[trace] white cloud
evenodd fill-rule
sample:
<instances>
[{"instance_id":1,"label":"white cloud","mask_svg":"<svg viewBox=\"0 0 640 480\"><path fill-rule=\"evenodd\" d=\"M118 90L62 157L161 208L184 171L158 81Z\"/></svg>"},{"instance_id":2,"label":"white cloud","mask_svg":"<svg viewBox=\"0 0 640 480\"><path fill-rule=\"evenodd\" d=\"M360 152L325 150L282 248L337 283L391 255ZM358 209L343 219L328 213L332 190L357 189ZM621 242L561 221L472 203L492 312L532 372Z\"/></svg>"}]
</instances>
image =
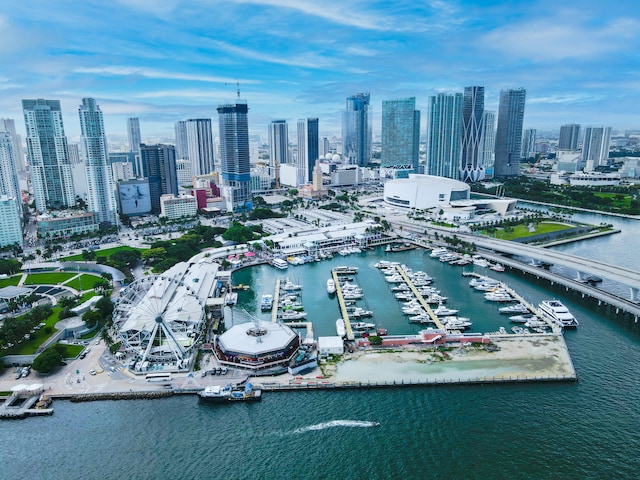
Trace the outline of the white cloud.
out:
<instances>
[{"instance_id":1,"label":"white cloud","mask_svg":"<svg viewBox=\"0 0 640 480\"><path fill-rule=\"evenodd\" d=\"M220 41L211 41L212 45L219 49L232 54L269 63L308 68L314 68L323 69L335 65L335 60L321 57L313 53L307 53L303 56L296 57L286 54L279 56L272 55L233 45Z\"/></svg>"},{"instance_id":2,"label":"white cloud","mask_svg":"<svg viewBox=\"0 0 640 480\"><path fill-rule=\"evenodd\" d=\"M171 72L141 67L119 66L105 66L103 67L78 67L73 70L75 73L103 75L124 76L139 76L156 79L168 79L188 81L194 81L214 83L234 83L238 81L242 83L259 83L258 81L245 79L239 80L237 78L223 77L175 72Z\"/></svg>"}]
</instances>

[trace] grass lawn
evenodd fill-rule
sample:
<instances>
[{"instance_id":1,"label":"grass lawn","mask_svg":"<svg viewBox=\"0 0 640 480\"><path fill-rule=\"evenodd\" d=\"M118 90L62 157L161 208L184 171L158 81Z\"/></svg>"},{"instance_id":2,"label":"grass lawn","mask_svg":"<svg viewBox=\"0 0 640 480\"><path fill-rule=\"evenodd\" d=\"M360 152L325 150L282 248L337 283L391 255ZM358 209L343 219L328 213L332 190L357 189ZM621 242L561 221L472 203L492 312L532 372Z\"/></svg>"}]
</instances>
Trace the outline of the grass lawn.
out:
<instances>
[{"instance_id":1,"label":"grass lawn","mask_svg":"<svg viewBox=\"0 0 640 480\"><path fill-rule=\"evenodd\" d=\"M64 282L77 275L77 273L57 272L50 273L37 273L29 274L24 284L33 285L55 285L60 284Z\"/></svg>"},{"instance_id":2,"label":"grass lawn","mask_svg":"<svg viewBox=\"0 0 640 480\"><path fill-rule=\"evenodd\" d=\"M101 256L109 258L113 253L120 251L131 251L136 250L141 252L146 250L144 249L131 247L129 246L120 246L101 250L97 250L93 253L95 253L96 257ZM63 257L59 258L59 261L83 261L82 254L72 255L74 256Z\"/></svg>"},{"instance_id":3,"label":"grass lawn","mask_svg":"<svg viewBox=\"0 0 640 480\"><path fill-rule=\"evenodd\" d=\"M507 240L511 240L528 237L530 236L571 229L575 227L563 223L549 222L541 222L535 226L535 231L529 232L526 225L518 225L513 227L513 231L509 232L498 229L491 236L498 239Z\"/></svg>"},{"instance_id":4,"label":"grass lawn","mask_svg":"<svg viewBox=\"0 0 640 480\"><path fill-rule=\"evenodd\" d=\"M21 274L18 274L5 279L0 279L0 288L3 288L7 286L17 286L21 277Z\"/></svg>"},{"instance_id":5,"label":"grass lawn","mask_svg":"<svg viewBox=\"0 0 640 480\"><path fill-rule=\"evenodd\" d=\"M36 331L32 334L30 339L6 350L3 350L0 356L11 355L29 355L34 354L39 347L56 331L53 328L58 321L58 315L61 309L60 307L53 307L51 315L45 320L46 326ZM46 331L47 327L51 327L52 331L48 333Z\"/></svg>"},{"instance_id":6,"label":"grass lawn","mask_svg":"<svg viewBox=\"0 0 640 480\"><path fill-rule=\"evenodd\" d=\"M79 291L83 290L87 290L93 288L94 283L101 278L99 275L85 274L81 274L80 277L73 279L64 285L75 289Z\"/></svg>"},{"instance_id":7,"label":"grass lawn","mask_svg":"<svg viewBox=\"0 0 640 480\"><path fill-rule=\"evenodd\" d=\"M608 193L594 192L594 195L599 198L605 198L610 199L611 203L610 202L611 207L616 208L629 208L631 204L631 196L626 194L612 193Z\"/></svg>"},{"instance_id":8,"label":"grass lawn","mask_svg":"<svg viewBox=\"0 0 640 480\"><path fill-rule=\"evenodd\" d=\"M98 294L94 291L89 291L82 294L78 303L78 305L80 305L89 299L97 295Z\"/></svg>"},{"instance_id":9,"label":"grass lawn","mask_svg":"<svg viewBox=\"0 0 640 480\"><path fill-rule=\"evenodd\" d=\"M65 347L66 353L63 358L74 358L79 355L81 351L85 348L83 345L79 345L61 344L61 345Z\"/></svg>"}]
</instances>

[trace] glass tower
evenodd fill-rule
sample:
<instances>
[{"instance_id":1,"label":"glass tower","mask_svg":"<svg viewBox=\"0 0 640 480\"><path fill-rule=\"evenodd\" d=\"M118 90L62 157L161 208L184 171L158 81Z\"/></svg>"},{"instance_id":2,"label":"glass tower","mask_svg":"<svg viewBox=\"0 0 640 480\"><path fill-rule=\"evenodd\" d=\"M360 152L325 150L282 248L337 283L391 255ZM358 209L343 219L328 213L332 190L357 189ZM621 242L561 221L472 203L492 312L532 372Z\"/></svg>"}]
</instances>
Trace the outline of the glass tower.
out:
<instances>
[{"instance_id":1,"label":"glass tower","mask_svg":"<svg viewBox=\"0 0 640 480\"><path fill-rule=\"evenodd\" d=\"M343 157L347 163L362 166L366 165L370 161L371 155L371 131L369 107L370 103L370 94L366 92L347 97L346 102L346 111L343 112L342 119L342 135Z\"/></svg>"},{"instance_id":2,"label":"glass tower","mask_svg":"<svg viewBox=\"0 0 640 480\"><path fill-rule=\"evenodd\" d=\"M560 131L558 146L558 150L577 150L578 148L580 131L581 125L577 124L567 124L561 126Z\"/></svg>"},{"instance_id":3,"label":"glass tower","mask_svg":"<svg viewBox=\"0 0 640 480\"><path fill-rule=\"evenodd\" d=\"M221 166L221 174L224 188L226 193L227 207L234 209L244 207L251 199L250 153L249 148L248 123L248 106L246 101L238 99L233 104L218 105Z\"/></svg>"},{"instance_id":4,"label":"glass tower","mask_svg":"<svg viewBox=\"0 0 640 480\"><path fill-rule=\"evenodd\" d=\"M276 188L279 188L279 173L280 165L288 163L288 126L286 120L274 120L269 124L270 174L271 178L275 180Z\"/></svg>"},{"instance_id":5,"label":"glass tower","mask_svg":"<svg viewBox=\"0 0 640 480\"><path fill-rule=\"evenodd\" d=\"M419 158L420 112L415 109L415 97L401 99L382 101L382 147L381 166L390 167L412 169L417 172L418 168Z\"/></svg>"},{"instance_id":6,"label":"glass tower","mask_svg":"<svg viewBox=\"0 0 640 480\"><path fill-rule=\"evenodd\" d=\"M178 187L175 152L175 147L172 145L166 145L162 144L150 145L140 144L140 153L144 176L148 179L151 204L151 212L157 214L161 212L160 201L161 195L166 194L178 195Z\"/></svg>"},{"instance_id":7,"label":"glass tower","mask_svg":"<svg viewBox=\"0 0 640 480\"><path fill-rule=\"evenodd\" d=\"M68 159L67 144L59 100L32 99L22 100L27 138L27 150L34 192L36 208L40 213L50 210L64 209L75 205L75 197L74 193L71 166Z\"/></svg>"},{"instance_id":8,"label":"glass tower","mask_svg":"<svg viewBox=\"0 0 640 480\"><path fill-rule=\"evenodd\" d=\"M461 181L469 182L473 182L481 180L485 178L485 173L481 159L482 157L482 138L484 131L484 87L478 86L473 86L464 88L463 109L463 130L461 160L459 171L459 177Z\"/></svg>"},{"instance_id":9,"label":"glass tower","mask_svg":"<svg viewBox=\"0 0 640 480\"><path fill-rule=\"evenodd\" d=\"M103 115L94 98L83 98L79 110L79 114L81 133L81 146L84 156L87 181L88 203L89 210L96 213L97 220L102 224L116 224L116 204L111 169L108 163L107 139L105 133Z\"/></svg>"},{"instance_id":10,"label":"glass tower","mask_svg":"<svg viewBox=\"0 0 640 480\"><path fill-rule=\"evenodd\" d=\"M526 92L524 88L504 90L500 92L500 97L496 135L495 144L495 153L494 176L501 177L515 176L519 175L522 144L523 126Z\"/></svg>"},{"instance_id":11,"label":"glass tower","mask_svg":"<svg viewBox=\"0 0 640 480\"><path fill-rule=\"evenodd\" d=\"M428 174L431 175L457 179L459 174L462 139L462 129L463 97L460 92L452 95L442 94L430 97L429 104L428 157Z\"/></svg>"},{"instance_id":12,"label":"glass tower","mask_svg":"<svg viewBox=\"0 0 640 480\"><path fill-rule=\"evenodd\" d=\"M319 157L319 122L318 118L299 119L297 125L298 147L297 165L299 174L299 183L307 183L312 181L313 170Z\"/></svg>"},{"instance_id":13,"label":"glass tower","mask_svg":"<svg viewBox=\"0 0 640 480\"><path fill-rule=\"evenodd\" d=\"M187 149L187 157L190 161L191 165L192 175L203 175L212 173L214 170L214 152L211 119L204 118L198 119L189 119L184 122L186 131Z\"/></svg>"}]
</instances>

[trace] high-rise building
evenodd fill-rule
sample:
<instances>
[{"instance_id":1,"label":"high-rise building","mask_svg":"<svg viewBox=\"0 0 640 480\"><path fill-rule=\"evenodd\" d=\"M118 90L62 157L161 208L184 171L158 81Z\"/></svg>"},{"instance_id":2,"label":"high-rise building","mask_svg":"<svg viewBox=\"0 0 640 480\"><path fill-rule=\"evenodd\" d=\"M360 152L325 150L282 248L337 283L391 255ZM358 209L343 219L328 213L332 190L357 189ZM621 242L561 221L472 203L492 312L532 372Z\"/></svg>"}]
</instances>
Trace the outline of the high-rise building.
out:
<instances>
[{"instance_id":1,"label":"high-rise building","mask_svg":"<svg viewBox=\"0 0 640 480\"><path fill-rule=\"evenodd\" d=\"M7 131L0 131L0 194L16 200L19 207L22 202L17 173L14 151L14 144L12 134Z\"/></svg>"},{"instance_id":2,"label":"high-rise building","mask_svg":"<svg viewBox=\"0 0 640 480\"><path fill-rule=\"evenodd\" d=\"M371 141L372 135L369 109L370 99L370 94L368 93L360 93L347 97L346 102L346 111L343 112L342 119L342 138L343 158L347 163L362 166L366 165L371 160Z\"/></svg>"},{"instance_id":3,"label":"high-rise building","mask_svg":"<svg viewBox=\"0 0 640 480\"><path fill-rule=\"evenodd\" d=\"M525 129L523 134L523 138L521 150L521 158L526 159L535 156L536 152L536 137L537 133L536 129Z\"/></svg>"},{"instance_id":4,"label":"high-rise building","mask_svg":"<svg viewBox=\"0 0 640 480\"><path fill-rule=\"evenodd\" d=\"M214 149L212 131L211 119L205 118L198 119L189 119L185 121L187 144L187 157L191 163L191 170L193 175L202 175L214 172Z\"/></svg>"},{"instance_id":5,"label":"high-rise building","mask_svg":"<svg viewBox=\"0 0 640 480\"><path fill-rule=\"evenodd\" d=\"M248 125L248 106L246 101L238 99L234 103L218 105L221 166L221 172L223 187L223 196L228 210L233 210L244 207L251 199L251 183Z\"/></svg>"},{"instance_id":6,"label":"high-rise building","mask_svg":"<svg viewBox=\"0 0 640 480\"><path fill-rule=\"evenodd\" d=\"M381 166L411 169L418 172L419 154L420 122L420 111L415 110L415 97L401 99L382 101L382 143Z\"/></svg>"},{"instance_id":7,"label":"high-rise building","mask_svg":"<svg viewBox=\"0 0 640 480\"><path fill-rule=\"evenodd\" d=\"M318 118L308 118L306 119L299 119L297 123L298 151L297 163L300 181L300 183L304 183L311 182L314 166L319 157L319 122Z\"/></svg>"},{"instance_id":8,"label":"high-rise building","mask_svg":"<svg viewBox=\"0 0 640 480\"><path fill-rule=\"evenodd\" d=\"M276 188L279 188L279 169L281 165L289 163L288 154L288 126L286 120L273 120L269 126L269 147L270 151L269 162L269 172L270 176L275 182Z\"/></svg>"},{"instance_id":9,"label":"high-rise building","mask_svg":"<svg viewBox=\"0 0 640 480\"><path fill-rule=\"evenodd\" d=\"M330 145L329 141L327 137L323 137L319 142L319 158L325 158L328 153L329 155L330 151Z\"/></svg>"},{"instance_id":10,"label":"high-rise building","mask_svg":"<svg viewBox=\"0 0 640 480\"><path fill-rule=\"evenodd\" d=\"M132 117L127 119L127 128L129 148L130 151L138 153L140 152L141 137L139 119L140 118Z\"/></svg>"},{"instance_id":11,"label":"high-rise building","mask_svg":"<svg viewBox=\"0 0 640 480\"><path fill-rule=\"evenodd\" d=\"M428 175L445 177L454 179L458 178L461 161L461 154L463 123L463 97L462 93L448 94L441 93L429 98L429 117L427 153L428 169Z\"/></svg>"},{"instance_id":12,"label":"high-rise building","mask_svg":"<svg viewBox=\"0 0 640 480\"><path fill-rule=\"evenodd\" d=\"M24 154L21 137L16 132L15 127L15 123L13 119L8 119L0 118L0 132L4 131L10 133L12 137L14 161L15 161L16 169L19 174L25 171L25 161Z\"/></svg>"},{"instance_id":13,"label":"high-rise building","mask_svg":"<svg viewBox=\"0 0 640 480\"><path fill-rule=\"evenodd\" d=\"M459 179L466 182L468 181L473 182L481 180L485 178L485 173L482 161L482 138L484 131L484 87L480 86L472 86L464 88L463 111L463 130L461 160L459 171Z\"/></svg>"},{"instance_id":14,"label":"high-rise building","mask_svg":"<svg viewBox=\"0 0 640 480\"><path fill-rule=\"evenodd\" d=\"M188 159L188 145L187 134L186 121L182 120L174 123L175 141L176 157L178 160L183 159Z\"/></svg>"},{"instance_id":15,"label":"high-rise building","mask_svg":"<svg viewBox=\"0 0 640 480\"><path fill-rule=\"evenodd\" d=\"M609 151L611 134L611 127L585 127L584 138L582 148L582 160L585 165L585 171L593 171L597 166L605 165L609 155Z\"/></svg>"},{"instance_id":16,"label":"high-rise building","mask_svg":"<svg viewBox=\"0 0 640 480\"><path fill-rule=\"evenodd\" d=\"M0 193L0 217L2 220L0 223L0 248L7 246L16 244L21 247L23 246L23 238L19 208L19 200Z\"/></svg>"},{"instance_id":17,"label":"high-rise building","mask_svg":"<svg viewBox=\"0 0 640 480\"><path fill-rule=\"evenodd\" d=\"M49 209L55 210L75 206L75 200L71 169L67 152L67 140L65 135L60 102L56 100L34 99L27 99L22 101L27 137L27 149L35 199L36 209L42 213Z\"/></svg>"},{"instance_id":18,"label":"high-rise building","mask_svg":"<svg viewBox=\"0 0 640 480\"><path fill-rule=\"evenodd\" d=\"M96 214L95 219L101 224L116 225L117 210L112 177L112 172L108 163L107 140L105 133L103 115L94 98L83 98L79 110L79 114L81 133L81 146L85 162L87 185L88 209Z\"/></svg>"},{"instance_id":19,"label":"high-rise building","mask_svg":"<svg viewBox=\"0 0 640 480\"><path fill-rule=\"evenodd\" d=\"M143 174L148 180L151 205L151 212L157 214L161 213L160 197L164 194L178 195L178 185L176 169L175 147L172 145L166 145L162 144L150 145L141 144L140 149L140 155L142 160Z\"/></svg>"},{"instance_id":20,"label":"high-rise building","mask_svg":"<svg viewBox=\"0 0 640 480\"><path fill-rule=\"evenodd\" d=\"M483 126L480 143L480 148L478 162L479 166L484 172L484 178L493 178L494 161L495 153L495 112L485 110L483 114Z\"/></svg>"},{"instance_id":21,"label":"high-rise building","mask_svg":"<svg viewBox=\"0 0 640 480\"><path fill-rule=\"evenodd\" d=\"M558 146L558 150L577 150L578 148L581 125L577 124L567 124L561 126L560 131Z\"/></svg>"},{"instance_id":22,"label":"high-rise building","mask_svg":"<svg viewBox=\"0 0 640 480\"><path fill-rule=\"evenodd\" d=\"M523 87L516 89L501 90L500 97L496 135L495 142L495 155L494 174L496 177L519 176L521 155L524 112L525 108L526 91Z\"/></svg>"}]
</instances>

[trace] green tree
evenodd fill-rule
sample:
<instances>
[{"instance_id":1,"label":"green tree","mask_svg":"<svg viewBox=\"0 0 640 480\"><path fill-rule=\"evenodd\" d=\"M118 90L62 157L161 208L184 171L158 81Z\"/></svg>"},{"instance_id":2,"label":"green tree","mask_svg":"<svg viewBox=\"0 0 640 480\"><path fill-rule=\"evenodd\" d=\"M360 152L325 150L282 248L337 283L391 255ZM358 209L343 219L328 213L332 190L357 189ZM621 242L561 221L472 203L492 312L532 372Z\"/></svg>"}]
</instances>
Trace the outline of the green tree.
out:
<instances>
[{"instance_id":1,"label":"green tree","mask_svg":"<svg viewBox=\"0 0 640 480\"><path fill-rule=\"evenodd\" d=\"M56 343L54 346L48 348L34 359L31 367L37 372L46 374L52 372L57 367L64 364L64 361L66 350L64 346Z\"/></svg>"}]
</instances>

